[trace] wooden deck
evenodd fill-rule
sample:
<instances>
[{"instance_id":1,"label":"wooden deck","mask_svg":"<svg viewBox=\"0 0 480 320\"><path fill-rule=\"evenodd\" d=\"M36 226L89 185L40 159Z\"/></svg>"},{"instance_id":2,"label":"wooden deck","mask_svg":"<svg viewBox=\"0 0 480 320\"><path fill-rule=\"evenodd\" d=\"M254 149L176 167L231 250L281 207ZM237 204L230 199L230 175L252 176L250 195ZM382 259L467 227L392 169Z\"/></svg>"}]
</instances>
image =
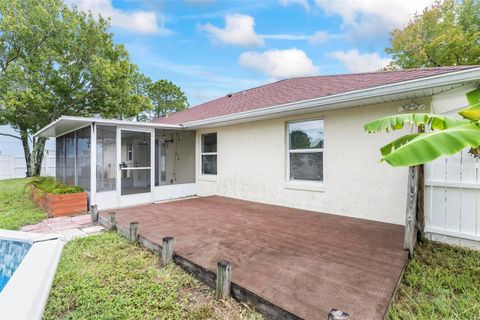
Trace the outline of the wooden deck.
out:
<instances>
[{"instance_id":1,"label":"wooden deck","mask_svg":"<svg viewBox=\"0 0 480 320\"><path fill-rule=\"evenodd\" d=\"M239 287L300 318L311 319L325 319L332 308L339 309L350 314L352 319L383 319L408 257L403 249L403 226L251 202L216 196L211 196L115 210L118 224L127 228L130 222L139 222L139 236L161 246L163 236L175 237L175 255L203 268L215 273L218 260L229 260L232 265L232 286ZM107 212L100 212L104 218Z\"/></svg>"}]
</instances>

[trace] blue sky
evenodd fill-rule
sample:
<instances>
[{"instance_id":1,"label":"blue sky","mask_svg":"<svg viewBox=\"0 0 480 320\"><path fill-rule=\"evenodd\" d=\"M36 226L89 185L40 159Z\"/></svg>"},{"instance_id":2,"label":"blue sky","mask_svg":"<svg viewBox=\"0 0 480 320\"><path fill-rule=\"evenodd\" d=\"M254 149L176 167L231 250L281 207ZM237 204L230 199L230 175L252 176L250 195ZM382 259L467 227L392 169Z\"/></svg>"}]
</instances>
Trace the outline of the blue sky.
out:
<instances>
[{"instance_id":1,"label":"blue sky","mask_svg":"<svg viewBox=\"0 0 480 320\"><path fill-rule=\"evenodd\" d=\"M414 14L432 2L428 0L354 0L348 1L296 0L243 1L196 0L156 1L76 0L72 2L82 9L111 18L112 29L116 42L124 44L129 51L132 61L139 66L140 71L154 79L168 79L180 86L186 93L192 106L226 94L288 77L371 71L377 70L389 62L389 57L383 52L388 43L388 31L394 28L403 26Z\"/></svg>"}]
</instances>

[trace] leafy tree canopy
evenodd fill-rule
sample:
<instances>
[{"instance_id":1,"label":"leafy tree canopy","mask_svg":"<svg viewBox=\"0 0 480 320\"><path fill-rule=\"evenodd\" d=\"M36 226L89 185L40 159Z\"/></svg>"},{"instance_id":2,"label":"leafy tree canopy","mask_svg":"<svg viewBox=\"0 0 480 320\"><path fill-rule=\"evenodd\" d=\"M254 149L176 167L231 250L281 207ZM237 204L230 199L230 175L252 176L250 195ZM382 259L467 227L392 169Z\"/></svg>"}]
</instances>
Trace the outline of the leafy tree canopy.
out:
<instances>
[{"instance_id":1,"label":"leafy tree canopy","mask_svg":"<svg viewBox=\"0 0 480 320\"><path fill-rule=\"evenodd\" d=\"M128 53L123 46L114 44L112 35L109 31L109 22L101 17L95 18L91 15L69 7L60 0L0 0L0 123L12 125L19 132L24 148L28 171L27 175L39 174L45 140L41 138L34 142L32 152L28 142L32 134L62 115L87 116L98 114L104 117L129 118L150 107L149 100L136 89L138 73L137 67L130 62Z\"/></svg>"},{"instance_id":2,"label":"leafy tree canopy","mask_svg":"<svg viewBox=\"0 0 480 320\"><path fill-rule=\"evenodd\" d=\"M438 1L431 7L424 10L421 14L417 14L404 29L396 29L391 32L390 47L385 49L386 53L392 54L393 61L388 68L406 68L431 67L461 65L473 65L480 64L480 0L464 0L459 2L454 0Z\"/></svg>"},{"instance_id":3,"label":"leafy tree canopy","mask_svg":"<svg viewBox=\"0 0 480 320\"><path fill-rule=\"evenodd\" d=\"M175 112L188 108L189 104L184 92L181 89L181 88L170 81L166 80L159 80L153 83L149 83L145 82L145 88L147 88L147 94L150 101L153 106L152 110L147 111L143 115L143 120L150 120L154 118L163 117Z\"/></svg>"}]
</instances>

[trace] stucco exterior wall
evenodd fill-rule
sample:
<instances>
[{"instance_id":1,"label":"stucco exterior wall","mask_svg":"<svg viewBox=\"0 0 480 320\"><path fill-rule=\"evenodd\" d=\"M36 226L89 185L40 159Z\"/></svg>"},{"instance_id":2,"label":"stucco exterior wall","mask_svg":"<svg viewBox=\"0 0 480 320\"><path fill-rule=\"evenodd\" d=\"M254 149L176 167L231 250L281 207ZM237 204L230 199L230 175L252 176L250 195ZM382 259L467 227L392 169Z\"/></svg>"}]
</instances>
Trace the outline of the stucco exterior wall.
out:
<instances>
[{"instance_id":1,"label":"stucco exterior wall","mask_svg":"<svg viewBox=\"0 0 480 320\"><path fill-rule=\"evenodd\" d=\"M432 109L433 113L442 114L453 116L460 117L457 112L469 105L465 94L479 87L478 84L474 83L467 85L440 93L432 96Z\"/></svg>"},{"instance_id":2,"label":"stucco exterior wall","mask_svg":"<svg viewBox=\"0 0 480 320\"><path fill-rule=\"evenodd\" d=\"M363 125L369 121L384 116L398 113L398 107L411 101L404 101L399 103L380 104L364 107L267 120L198 130L196 140L196 164L197 186L199 195L204 196L213 194L316 211L400 224L404 224L407 181L408 173L406 168L393 168L384 163L380 163L379 147L390 141L402 132L370 134L364 132ZM287 181L286 156L286 121L315 118L323 118L325 127L324 184L308 188ZM201 174L200 155L201 133L217 132L218 146L217 166L218 170L217 176L205 176ZM430 110L430 100L416 102L425 103Z\"/></svg>"}]
</instances>

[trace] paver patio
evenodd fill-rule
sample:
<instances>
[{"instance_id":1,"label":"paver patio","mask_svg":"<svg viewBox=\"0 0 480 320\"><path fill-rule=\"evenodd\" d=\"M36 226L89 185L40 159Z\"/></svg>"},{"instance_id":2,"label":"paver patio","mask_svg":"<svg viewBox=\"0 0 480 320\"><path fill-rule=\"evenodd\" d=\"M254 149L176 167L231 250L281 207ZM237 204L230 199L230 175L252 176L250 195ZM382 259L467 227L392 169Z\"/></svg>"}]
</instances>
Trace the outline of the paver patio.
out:
<instances>
[{"instance_id":1,"label":"paver patio","mask_svg":"<svg viewBox=\"0 0 480 320\"><path fill-rule=\"evenodd\" d=\"M36 224L24 226L19 230L21 231L37 233L55 233L64 235L67 241L75 238L97 233L105 229L100 226L92 225L90 213L71 217L65 216L45 219Z\"/></svg>"},{"instance_id":2,"label":"paver patio","mask_svg":"<svg viewBox=\"0 0 480 320\"><path fill-rule=\"evenodd\" d=\"M139 222L139 235L160 245L164 236L175 237L175 254L215 273L217 261L225 259L232 263L232 282L298 317L308 319L326 319L329 311L334 308L348 312L353 319L383 319L408 257L403 249L403 226L251 202L216 196L153 204L115 210L118 224L126 227L133 221ZM108 212L101 212L105 218Z\"/></svg>"}]
</instances>

